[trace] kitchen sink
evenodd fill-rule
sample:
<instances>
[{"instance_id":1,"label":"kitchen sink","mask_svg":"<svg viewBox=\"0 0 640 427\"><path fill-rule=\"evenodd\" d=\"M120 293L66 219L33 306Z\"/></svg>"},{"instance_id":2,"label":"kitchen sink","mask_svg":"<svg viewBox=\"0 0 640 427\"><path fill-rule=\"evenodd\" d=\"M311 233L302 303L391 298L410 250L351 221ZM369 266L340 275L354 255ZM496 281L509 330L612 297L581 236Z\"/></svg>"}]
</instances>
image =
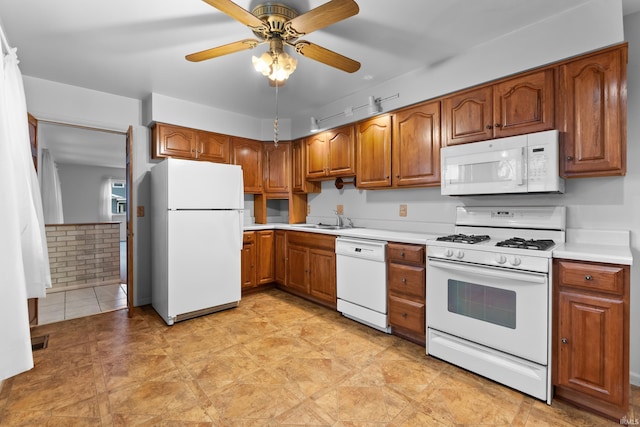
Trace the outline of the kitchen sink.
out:
<instances>
[{"instance_id":1,"label":"kitchen sink","mask_svg":"<svg viewBox=\"0 0 640 427\"><path fill-rule=\"evenodd\" d=\"M320 224L291 224L292 226L306 228L322 229L327 230L341 230L346 229L357 228L358 227L333 225L318 223Z\"/></svg>"}]
</instances>

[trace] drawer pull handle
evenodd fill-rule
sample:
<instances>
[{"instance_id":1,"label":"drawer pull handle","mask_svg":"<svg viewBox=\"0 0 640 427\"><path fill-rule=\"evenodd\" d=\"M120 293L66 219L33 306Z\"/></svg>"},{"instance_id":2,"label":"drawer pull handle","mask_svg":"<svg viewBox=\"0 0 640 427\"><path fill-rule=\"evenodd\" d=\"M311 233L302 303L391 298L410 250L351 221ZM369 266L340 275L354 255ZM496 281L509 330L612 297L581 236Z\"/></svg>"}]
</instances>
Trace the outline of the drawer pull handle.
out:
<instances>
[{"instance_id":1,"label":"drawer pull handle","mask_svg":"<svg viewBox=\"0 0 640 427\"><path fill-rule=\"evenodd\" d=\"M407 313L402 313L401 316L406 319L407 315Z\"/></svg>"},{"instance_id":2,"label":"drawer pull handle","mask_svg":"<svg viewBox=\"0 0 640 427\"><path fill-rule=\"evenodd\" d=\"M590 281L592 280L592 276L590 275L586 275L585 278L585 280Z\"/></svg>"},{"instance_id":3,"label":"drawer pull handle","mask_svg":"<svg viewBox=\"0 0 640 427\"><path fill-rule=\"evenodd\" d=\"M401 257L405 257L405 253L403 252L401 252L400 255Z\"/></svg>"},{"instance_id":4,"label":"drawer pull handle","mask_svg":"<svg viewBox=\"0 0 640 427\"><path fill-rule=\"evenodd\" d=\"M568 344L568 339L566 338L562 338L561 341L563 344Z\"/></svg>"},{"instance_id":5,"label":"drawer pull handle","mask_svg":"<svg viewBox=\"0 0 640 427\"><path fill-rule=\"evenodd\" d=\"M407 282L406 278L404 276L402 279L402 283L406 284Z\"/></svg>"}]
</instances>

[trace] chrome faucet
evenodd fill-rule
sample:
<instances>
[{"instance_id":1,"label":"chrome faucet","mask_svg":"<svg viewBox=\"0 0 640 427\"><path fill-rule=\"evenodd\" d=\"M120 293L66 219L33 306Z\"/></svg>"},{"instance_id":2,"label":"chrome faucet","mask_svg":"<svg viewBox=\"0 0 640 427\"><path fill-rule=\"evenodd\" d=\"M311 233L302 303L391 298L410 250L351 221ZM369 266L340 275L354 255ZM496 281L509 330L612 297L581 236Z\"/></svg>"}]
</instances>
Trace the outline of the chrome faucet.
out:
<instances>
[{"instance_id":1,"label":"chrome faucet","mask_svg":"<svg viewBox=\"0 0 640 427\"><path fill-rule=\"evenodd\" d=\"M333 211L337 218L337 226L341 228L344 227L343 220L340 214L339 215L337 210L335 210Z\"/></svg>"},{"instance_id":2,"label":"chrome faucet","mask_svg":"<svg viewBox=\"0 0 640 427\"><path fill-rule=\"evenodd\" d=\"M353 228L354 226L353 222L351 218L348 217L346 218L348 222L347 228Z\"/></svg>"}]
</instances>

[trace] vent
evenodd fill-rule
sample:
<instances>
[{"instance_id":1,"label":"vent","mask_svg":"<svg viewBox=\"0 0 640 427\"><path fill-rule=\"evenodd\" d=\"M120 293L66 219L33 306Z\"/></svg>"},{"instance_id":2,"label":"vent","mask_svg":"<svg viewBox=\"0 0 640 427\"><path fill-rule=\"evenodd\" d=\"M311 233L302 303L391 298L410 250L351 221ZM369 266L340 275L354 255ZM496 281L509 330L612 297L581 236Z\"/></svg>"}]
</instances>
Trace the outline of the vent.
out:
<instances>
[{"instance_id":1,"label":"vent","mask_svg":"<svg viewBox=\"0 0 640 427\"><path fill-rule=\"evenodd\" d=\"M32 337L31 341L32 351L43 350L41 349L46 349L48 345L49 335L50 334L47 334L42 336L36 337Z\"/></svg>"}]
</instances>

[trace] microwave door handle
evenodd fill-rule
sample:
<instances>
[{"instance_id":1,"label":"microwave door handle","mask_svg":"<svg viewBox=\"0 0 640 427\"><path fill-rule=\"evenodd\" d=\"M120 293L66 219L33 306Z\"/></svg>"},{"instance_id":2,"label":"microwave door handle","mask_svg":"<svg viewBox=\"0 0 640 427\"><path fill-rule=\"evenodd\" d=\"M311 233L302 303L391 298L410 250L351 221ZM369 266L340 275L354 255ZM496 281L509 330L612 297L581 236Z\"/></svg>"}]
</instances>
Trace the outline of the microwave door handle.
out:
<instances>
[{"instance_id":1,"label":"microwave door handle","mask_svg":"<svg viewBox=\"0 0 640 427\"><path fill-rule=\"evenodd\" d=\"M545 274L535 273L522 273L489 266L483 267L478 267L458 262L442 261L433 259L429 259L428 266L440 268L446 270L454 271L471 274L504 279L508 279L532 283L539 284L543 284L547 282L547 277Z\"/></svg>"}]
</instances>

